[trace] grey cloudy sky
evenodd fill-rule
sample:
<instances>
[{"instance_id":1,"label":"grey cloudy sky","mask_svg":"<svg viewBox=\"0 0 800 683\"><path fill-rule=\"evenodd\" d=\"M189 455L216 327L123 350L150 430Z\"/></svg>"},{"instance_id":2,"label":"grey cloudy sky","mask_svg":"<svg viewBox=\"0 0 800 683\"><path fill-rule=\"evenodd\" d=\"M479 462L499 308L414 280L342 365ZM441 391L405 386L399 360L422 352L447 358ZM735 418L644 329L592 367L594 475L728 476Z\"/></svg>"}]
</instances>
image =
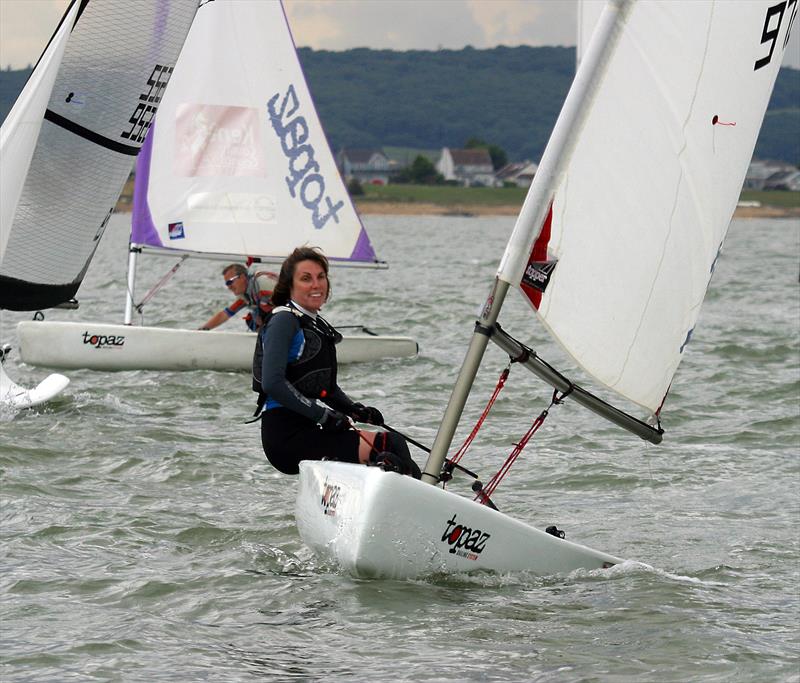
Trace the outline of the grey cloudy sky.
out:
<instances>
[{"instance_id":1,"label":"grey cloudy sky","mask_svg":"<svg viewBox=\"0 0 800 683\"><path fill-rule=\"evenodd\" d=\"M340 50L356 47L402 50L416 49L431 50L441 48L460 49L467 45L477 48L490 48L499 45L574 45L576 33L576 0L283 0L297 45L317 49ZM0 0L0 67L22 68L35 62L68 4L68 0ZM800 69L800 29L796 25L784 57L784 65ZM727 0L738 3L748 0Z\"/></svg>"}]
</instances>

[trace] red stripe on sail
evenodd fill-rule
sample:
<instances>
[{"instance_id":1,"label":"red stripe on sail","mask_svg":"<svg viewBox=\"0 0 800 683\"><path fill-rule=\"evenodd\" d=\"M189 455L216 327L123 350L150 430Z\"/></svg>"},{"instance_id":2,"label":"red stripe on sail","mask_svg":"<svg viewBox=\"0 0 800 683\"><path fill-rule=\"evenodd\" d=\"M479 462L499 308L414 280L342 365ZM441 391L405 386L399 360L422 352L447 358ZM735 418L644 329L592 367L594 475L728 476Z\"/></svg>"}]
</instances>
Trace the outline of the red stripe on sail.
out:
<instances>
[{"instance_id":1,"label":"red stripe on sail","mask_svg":"<svg viewBox=\"0 0 800 683\"><path fill-rule=\"evenodd\" d=\"M528 260L528 268L535 262L545 262L547 259L547 252L549 241L551 236L552 214L552 201L550 206L539 235L533 245L531 254ZM538 289L521 282L520 288L530 301L534 307L538 310L543 292Z\"/></svg>"}]
</instances>

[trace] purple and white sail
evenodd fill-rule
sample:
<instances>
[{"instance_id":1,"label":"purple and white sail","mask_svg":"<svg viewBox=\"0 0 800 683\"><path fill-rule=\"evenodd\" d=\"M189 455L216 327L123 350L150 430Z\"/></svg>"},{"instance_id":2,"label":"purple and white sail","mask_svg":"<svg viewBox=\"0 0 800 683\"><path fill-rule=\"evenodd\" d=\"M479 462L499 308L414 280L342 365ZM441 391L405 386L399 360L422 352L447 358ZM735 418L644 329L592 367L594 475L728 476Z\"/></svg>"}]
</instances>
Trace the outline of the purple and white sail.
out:
<instances>
[{"instance_id":1,"label":"purple and white sail","mask_svg":"<svg viewBox=\"0 0 800 683\"><path fill-rule=\"evenodd\" d=\"M149 248L211 256L254 257L267 261L281 260L296 247L304 244L320 247L328 257L337 262L376 263L375 253L341 179L307 87L282 5L278 0L217 0L201 5L136 169L131 244Z\"/></svg>"}]
</instances>

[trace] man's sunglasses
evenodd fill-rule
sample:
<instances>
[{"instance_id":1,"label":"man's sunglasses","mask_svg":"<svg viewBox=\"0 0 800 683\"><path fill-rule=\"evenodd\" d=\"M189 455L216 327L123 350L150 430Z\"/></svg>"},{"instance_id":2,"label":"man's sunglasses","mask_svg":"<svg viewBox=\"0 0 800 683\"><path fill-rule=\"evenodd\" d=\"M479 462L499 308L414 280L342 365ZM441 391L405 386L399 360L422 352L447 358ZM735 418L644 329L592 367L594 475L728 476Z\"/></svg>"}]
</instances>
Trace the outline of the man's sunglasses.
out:
<instances>
[{"instance_id":1,"label":"man's sunglasses","mask_svg":"<svg viewBox=\"0 0 800 683\"><path fill-rule=\"evenodd\" d=\"M241 277L241 273L236 275L226 280L225 281L225 285L226 287L230 287L237 279Z\"/></svg>"}]
</instances>

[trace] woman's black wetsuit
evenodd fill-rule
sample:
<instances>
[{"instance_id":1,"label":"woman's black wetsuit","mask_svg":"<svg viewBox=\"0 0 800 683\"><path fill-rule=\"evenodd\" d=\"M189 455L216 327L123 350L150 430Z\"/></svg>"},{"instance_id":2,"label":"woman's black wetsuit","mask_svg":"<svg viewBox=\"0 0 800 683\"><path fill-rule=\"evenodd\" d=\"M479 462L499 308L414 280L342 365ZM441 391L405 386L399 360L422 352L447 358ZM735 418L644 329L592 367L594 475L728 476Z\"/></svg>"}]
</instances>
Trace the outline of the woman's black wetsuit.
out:
<instances>
[{"instance_id":1,"label":"woman's black wetsuit","mask_svg":"<svg viewBox=\"0 0 800 683\"><path fill-rule=\"evenodd\" d=\"M358 463L359 435L353 430L337 433L324 432L319 425L329 408L348 414L352 412L353 402L336 383L337 367L335 346L342 336L318 315L315 319L291 303L274 309L259 334L259 345L254 362L254 376L261 366L261 390L265 397L261 422L262 445L267 458L276 469L287 474L298 474L298 461L328 459Z\"/></svg>"}]
</instances>

